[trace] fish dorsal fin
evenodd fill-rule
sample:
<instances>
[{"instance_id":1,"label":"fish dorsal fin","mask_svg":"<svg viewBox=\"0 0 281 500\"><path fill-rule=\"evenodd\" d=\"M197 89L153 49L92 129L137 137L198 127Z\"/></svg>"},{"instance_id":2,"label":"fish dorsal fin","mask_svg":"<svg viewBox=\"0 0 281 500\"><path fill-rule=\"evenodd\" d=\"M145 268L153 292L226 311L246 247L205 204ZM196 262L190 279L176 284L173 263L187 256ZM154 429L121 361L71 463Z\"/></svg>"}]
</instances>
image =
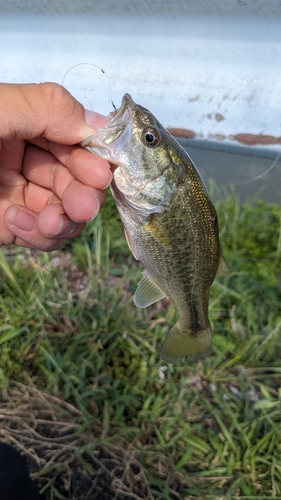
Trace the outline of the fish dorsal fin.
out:
<instances>
[{"instance_id":1,"label":"fish dorsal fin","mask_svg":"<svg viewBox=\"0 0 281 500\"><path fill-rule=\"evenodd\" d=\"M217 277L225 275L232 273L231 272L227 263L225 259L222 254L220 256L219 263L217 271L216 276Z\"/></svg>"},{"instance_id":2,"label":"fish dorsal fin","mask_svg":"<svg viewBox=\"0 0 281 500\"><path fill-rule=\"evenodd\" d=\"M166 296L166 295L151 279L144 271L143 277L139 283L134 296L134 302L136 306L140 308L144 308L160 300Z\"/></svg>"}]
</instances>

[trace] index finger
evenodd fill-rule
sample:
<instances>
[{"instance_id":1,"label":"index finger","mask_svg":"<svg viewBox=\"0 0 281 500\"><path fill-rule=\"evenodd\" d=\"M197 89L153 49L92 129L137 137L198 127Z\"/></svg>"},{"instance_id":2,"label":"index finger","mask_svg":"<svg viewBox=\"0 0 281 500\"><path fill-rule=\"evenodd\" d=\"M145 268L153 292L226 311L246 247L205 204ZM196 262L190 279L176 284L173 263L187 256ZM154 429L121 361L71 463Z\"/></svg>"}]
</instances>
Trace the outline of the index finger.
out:
<instances>
[{"instance_id":1,"label":"index finger","mask_svg":"<svg viewBox=\"0 0 281 500\"><path fill-rule=\"evenodd\" d=\"M60 163L62 170L65 166L72 175L72 176L84 184L97 189L105 189L110 183L112 179L112 175L109 162L85 150L80 145L71 146L67 146L48 141L42 137L31 142L36 145L42 150L43 149L51 154L48 156L49 160L41 164L40 169L38 169L38 161L29 157L28 169L25 161L25 174L28 179L41 185L40 180L49 179L55 165L57 172Z\"/></svg>"},{"instance_id":2,"label":"index finger","mask_svg":"<svg viewBox=\"0 0 281 500\"><path fill-rule=\"evenodd\" d=\"M33 144L52 153L54 157L58 159L61 164L68 168L69 172L77 179L83 183L97 189L105 189L110 183L112 179L112 175L110 169L110 165L108 161L93 154L85 150L78 145L74 146L65 146L48 140L45 138L41 137L30 141ZM110 118L95 112L88 110L84 110L84 114L85 120L89 125L95 129L100 128L107 124Z\"/></svg>"},{"instance_id":3,"label":"index finger","mask_svg":"<svg viewBox=\"0 0 281 500\"><path fill-rule=\"evenodd\" d=\"M66 89L59 85L54 83L30 84L10 84L0 83L1 113L4 118L0 121L0 138L6 140L23 139L30 141L37 137L44 137L49 140L68 145L79 143L93 133L92 126L87 123L84 116L84 108ZM97 123L92 125L99 128L99 115L97 115Z\"/></svg>"}]
</instances>

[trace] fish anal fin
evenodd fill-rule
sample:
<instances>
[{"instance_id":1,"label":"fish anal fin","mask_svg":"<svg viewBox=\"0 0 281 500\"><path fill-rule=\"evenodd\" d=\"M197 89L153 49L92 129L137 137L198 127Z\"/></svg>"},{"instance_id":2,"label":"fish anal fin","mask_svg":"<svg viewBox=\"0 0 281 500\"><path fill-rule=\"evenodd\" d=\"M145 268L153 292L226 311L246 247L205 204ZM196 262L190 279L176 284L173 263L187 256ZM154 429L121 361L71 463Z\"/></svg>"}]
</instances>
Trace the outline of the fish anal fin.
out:
<instances>
[{"instance_id":1,"label":"fish anal fin","mask_svg":"<svg viewBox=\"0 0 281 500\"><path fill-rule=\"evenodd\" d=\"M231 273L230 269L225 259L222 254L220 256L219 263L216 275L216 277L227 275Z\"/></svg>"},{"instance_id":2,"label":"fish anal fin","mask_svg":"<svg viewBox=\"0 0 281 500\"><path fill-rule=\"evenodd\" d=\"M181 328L180 324L176 323L161 346L160 351L160 357L165 361L171 363L181 363L186 359L189 361L197 361L211 354L212 350L212 333L209 325L206 329L193 332L188 329Z\"/></svg>"},{"instance_id":3,"label":"fish anal fin","mask_svg":"<svg viewBox=\"0 0 281 500\"><path fill-rule=\"evenodd\" d=\"M166 295L151 279L144 271L143 277L139 283L134 296L134 302L136 306L140 308L144 308L160 300L166 296Z\"/></svg>"}]
</instances>

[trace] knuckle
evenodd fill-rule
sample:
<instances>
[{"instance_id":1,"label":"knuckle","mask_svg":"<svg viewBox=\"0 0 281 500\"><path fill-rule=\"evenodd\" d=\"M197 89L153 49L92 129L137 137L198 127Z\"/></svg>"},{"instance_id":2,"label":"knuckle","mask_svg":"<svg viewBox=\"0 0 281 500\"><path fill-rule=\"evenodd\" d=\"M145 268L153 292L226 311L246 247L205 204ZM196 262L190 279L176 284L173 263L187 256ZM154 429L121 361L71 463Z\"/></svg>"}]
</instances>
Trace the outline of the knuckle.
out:
<instances>
[{"instance_id":1,"label":"knuckle","mask_svg":"<svg viewBox=\"0 0 281 500\"><path fill-rule=\"evenodd\" d=\"M63 100L70 95L68 91L63 87L60 85L56 83L50 82L44 82L39 84L39 88L44 97L47 101L48 102L59 101Z\"/></svg>"}]
</instances>

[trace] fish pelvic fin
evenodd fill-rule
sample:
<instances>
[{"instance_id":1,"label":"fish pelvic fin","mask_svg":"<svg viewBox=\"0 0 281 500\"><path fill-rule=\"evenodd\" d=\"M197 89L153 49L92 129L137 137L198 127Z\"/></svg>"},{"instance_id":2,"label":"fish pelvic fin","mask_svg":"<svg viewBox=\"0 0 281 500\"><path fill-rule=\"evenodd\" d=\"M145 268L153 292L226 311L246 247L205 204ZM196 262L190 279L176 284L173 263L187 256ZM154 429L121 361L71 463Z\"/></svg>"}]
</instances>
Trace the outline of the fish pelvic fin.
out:
<instances>
[{"instance_id":1,"label":"fish pelvic fin","mask_svg":"<svg viewBox=\"0 0 281 500\"><path fill-rule=\"evenodd\" d=\"M209 324L206 329L199 330L193 333L190 329L182 328L178 321L175 326L170 331L167 337L160 348L160 357L165 361L171 363L181 363L186 359L189 361L196 361L206 357L212 353L212 332Z\"/></svg>"},{"instance_id":2,"label":"fish pelvic fin","mask_svg":"<svg viewBox=\"0 0 281 500\"><path fill-rule=\"evenodd\" d=\"M140 308L144 308L155 303L156 302L164 298L166 295L152 280L144 270L143 277L139 283L136 291L134 295L134 302L136 306Z\"/></svg>"}]
</instances>

